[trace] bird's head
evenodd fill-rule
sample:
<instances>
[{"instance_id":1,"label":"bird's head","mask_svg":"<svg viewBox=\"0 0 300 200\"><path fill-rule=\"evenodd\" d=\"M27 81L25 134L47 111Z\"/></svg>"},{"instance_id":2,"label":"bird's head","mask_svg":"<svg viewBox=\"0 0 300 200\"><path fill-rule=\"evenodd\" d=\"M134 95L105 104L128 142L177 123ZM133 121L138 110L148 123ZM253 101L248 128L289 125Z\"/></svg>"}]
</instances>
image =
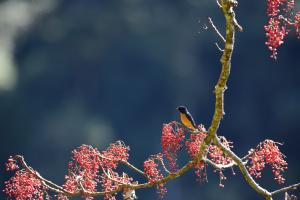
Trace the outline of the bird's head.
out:
<instances>
[{"instance_id":1,"label":"bird's head","mask_svg":"<svg viewBox=\"0 0 300 200\"><path fill-rule=\"evenodd\" d=\"M186 113L187 112L187 108L184 106L181 106L177 107L177 110L181 113Z\"/></svg>"}]
</instances>

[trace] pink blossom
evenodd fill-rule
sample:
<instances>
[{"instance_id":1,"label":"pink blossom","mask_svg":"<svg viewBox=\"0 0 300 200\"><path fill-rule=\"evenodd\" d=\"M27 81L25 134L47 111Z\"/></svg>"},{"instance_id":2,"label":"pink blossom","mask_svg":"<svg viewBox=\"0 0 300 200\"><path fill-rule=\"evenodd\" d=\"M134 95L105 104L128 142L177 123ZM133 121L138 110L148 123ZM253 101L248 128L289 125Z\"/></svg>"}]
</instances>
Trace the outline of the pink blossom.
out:
<instances>
[{"instance_id":1,"label":"pink blossom","mask_svg":"<svg viewBox=\"0 0 300 200\"><path fill-rule=\"evenodd\" d=\"M163 150L163 153L166 157L169 162L169 164L171 171L175 171L176 170L177 152L177 151L181 149L183 145L182 143L184 139L184 131L183 127L179 127L178 124L174 123L171 122L171 123L163 125L161 141L161 145Z\"/></svg>"}]
</instances>

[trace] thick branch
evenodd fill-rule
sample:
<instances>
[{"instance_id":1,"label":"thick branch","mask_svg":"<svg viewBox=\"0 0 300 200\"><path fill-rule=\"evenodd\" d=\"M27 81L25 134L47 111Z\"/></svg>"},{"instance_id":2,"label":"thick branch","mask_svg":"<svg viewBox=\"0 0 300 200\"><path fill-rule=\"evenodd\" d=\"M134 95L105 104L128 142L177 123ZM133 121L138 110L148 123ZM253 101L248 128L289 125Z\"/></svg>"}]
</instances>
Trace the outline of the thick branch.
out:
<instances>
[{"instance_id":1,"label":"thick branch","mask_svg":"<svg viewBox=\"0 0 300 200\"><path fill-rule=\"evenodd\" d=\"M208 130L208 135L207 140L211 140L214 136L219 127L220 122L224 114L225 114L224 109L224 93L226 89L226 84L230 74L231 62L231 58L234 45L234 33L235 29L233 19L234 17L232 8L233 4L232 4L231 0L222 0L221 3L221 7L223 11L226 21L226 29L225 46L222 57L221 58L221 73L217 83L215 87L215 99L216 97L215 106L215 110L213 118L210 126Z\"/></svg>"},{"instance_id":2,"label":"thick branch","mask_svg":"<svg viewBox=\"0 0 300 200\"><path fill-rule=\"evenodd\" d=\"M215 144L216 145L223 150L223 152L235 162L238 166L244 177L250 186L257 192L265 197L269 197L272 195L268 191L258 185L253 179L248 172L246 168L241 159L223 145L220 141L216 135L216 131L218 128L221 120L224 114L225 114L224 109L224 93L226 86L227 81L230 74L231 64L231 60L232 52L234 47L235 33L235 28L239 26L235 18L235 14L232 8L238 3L234 0L222 0L220 4L224 14L226 21L226 37L225 48L221 60L222 68L221 75L215 87L216 102L215 105L215 112L213 120L209 129L208 128L209 137L212 137Z\"/></svg>"}]
</instances>

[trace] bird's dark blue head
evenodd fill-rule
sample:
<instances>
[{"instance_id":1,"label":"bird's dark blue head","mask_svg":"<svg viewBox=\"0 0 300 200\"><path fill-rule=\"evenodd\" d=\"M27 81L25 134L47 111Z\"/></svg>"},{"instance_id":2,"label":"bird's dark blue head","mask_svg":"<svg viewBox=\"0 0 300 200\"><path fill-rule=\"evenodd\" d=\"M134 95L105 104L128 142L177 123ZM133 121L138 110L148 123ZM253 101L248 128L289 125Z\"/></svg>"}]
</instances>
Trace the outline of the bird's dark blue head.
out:
<instances>
[{"instance_id":1,"label":"bird's dark blue head","mask_svg":"<svg viewBox=\"0 0 300 200\"><path fill-rule=\"evenodd\" d=\"M184 106L180 106L176 108L178 109L177 110L181 113L187 113L187 108Z\"/></svg>"}]
</instances>

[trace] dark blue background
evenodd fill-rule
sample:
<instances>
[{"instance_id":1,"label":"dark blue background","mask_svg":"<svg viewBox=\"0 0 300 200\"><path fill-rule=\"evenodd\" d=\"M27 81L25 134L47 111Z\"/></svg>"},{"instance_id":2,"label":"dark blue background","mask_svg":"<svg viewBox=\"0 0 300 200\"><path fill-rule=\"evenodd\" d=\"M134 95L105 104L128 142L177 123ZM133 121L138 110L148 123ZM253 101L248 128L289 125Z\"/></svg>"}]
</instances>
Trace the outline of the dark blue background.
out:
<instances>
[{"instance_id":1,"label":"dark blue background","mask_svg":"<svg viewBox=\"0 0 300 200\"><path fill-rule=\"evenodd\" d=\"M102 150L110 143L121 139L132 148L130 161L141 168L144 160L150 155L161 151L160 144L161 128L163 123L178 119L176 109L178 105L187 105L197 122L209 126L214 110L214 97L213 90L220 71L220 53L213 43L223 44L212 30L203 28L208 16L212 17L215 23L223 33L224 20L221 12L214 1L202 0L122 0L88 0L61 0L51 11L37 17L30 29L19 34L15 44L14 59L17 64L18 82L13 90L0 92L0 121L1 145L0 164L4 163L9 155L23 154L30 165L44 176L60 184L63 183L71 150L82 144L90 144ZM265 45L264 25L267 20L265 13L265 1L240 1L236 12L238 21L244 28L244 33L237 33L235 49L233 54L231 75L225 97L225 110L226 114L218 132L233 141L236 153L241 156L264 139L272 139L284 143L281 149L287 157L289 168L286 174L287 183L294 183L300 180L299 160L300 110L300 42L292 33L280 48L277 62L269 58L270 53ZM165 199L179 200L218 199L228 200L239 199L251 200L260 198L245 182L238 174L233 177L230 170L226 173L228 179L225 183L225 188L218 187L218 175L209 170L208 184L198 184L192 171L167 184L168 192ZM264 187L274 189L280 187L274 183L273 177L268 167L259 183ZM136 192L140 199L156 199L155 189L150 189ZM2 186L3 180L7 178L2 164L0 177ZM40 1L32 1L34 6ZM6 198L1 194L1 199Z\"/></svg>"}]
</instances>

